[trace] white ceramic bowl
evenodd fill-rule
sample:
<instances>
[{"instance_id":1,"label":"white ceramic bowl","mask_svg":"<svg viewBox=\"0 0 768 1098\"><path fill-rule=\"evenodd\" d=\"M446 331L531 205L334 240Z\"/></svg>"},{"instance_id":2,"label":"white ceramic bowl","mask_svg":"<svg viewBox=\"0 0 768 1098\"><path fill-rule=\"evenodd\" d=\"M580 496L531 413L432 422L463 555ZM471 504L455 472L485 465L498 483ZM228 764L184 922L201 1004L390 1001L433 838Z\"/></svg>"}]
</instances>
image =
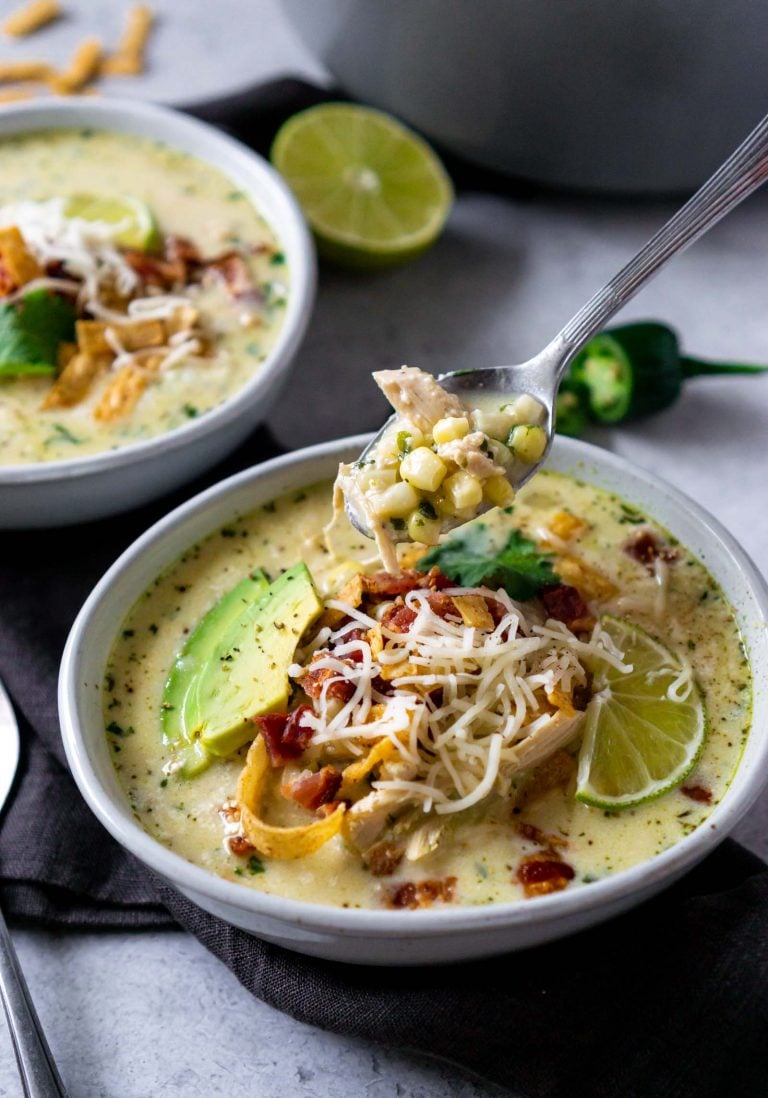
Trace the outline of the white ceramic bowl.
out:
<instances>
[{"instance_id":1,"label":"white ceramic bowl","mask_svg":"<svg viewBox=\"0 0 768 1098\"><path fill-rule=\"evenodd\" d=\"M290 277L290 291L282 327L274 346L250 382L218 407L175 430L123 448L71 460L3 466L0 454L0 528L50 527L87 521L134 507L187 481L234 449L269 411L282 386L311 314L315 287L315 251L302 215L288 187L263 158L213 127L172 110L126 100L87 101L81 98L20 104L0 109L0 137L31 131L85 126L127 133L158 140L213 164L249 197L273 229L286 256Z\"/></svg>"},{"instance_id":2,"label":"white ceramic bowl","mask_svg":"<svg viewBox=\"0 0 768 1098\"><path fill-rule=\"evenodd\" d=\"M384 964L436 963L485 956L542 943L599 922L653 895L698 862L734 827L768 779L768 587L749 559L729 534L699 506L663 482L606 451L558 436L548 465L616 493L662 523L706 565L734 607L752 663L755 687L753 727L737 772L726 795L703 826L654 859L589 886L534 899L479 907L453 907L411 912L340 909L279 898L219 878L179 857L147 834L135 820L114 771L104 731L100 687L115 634L128 611L158 575L196 541L275 496L333 475L340 460L349 461L361 451L367 435L317 446L282 457L232 477L189 501L158 523L128 549L101 580L83 608L70 634L61 666L59 701L63 738L72 773L86 801L109 832L131 852L205 910L260 937L304 953L349 962Z\"/></svg>"}]
</instances>

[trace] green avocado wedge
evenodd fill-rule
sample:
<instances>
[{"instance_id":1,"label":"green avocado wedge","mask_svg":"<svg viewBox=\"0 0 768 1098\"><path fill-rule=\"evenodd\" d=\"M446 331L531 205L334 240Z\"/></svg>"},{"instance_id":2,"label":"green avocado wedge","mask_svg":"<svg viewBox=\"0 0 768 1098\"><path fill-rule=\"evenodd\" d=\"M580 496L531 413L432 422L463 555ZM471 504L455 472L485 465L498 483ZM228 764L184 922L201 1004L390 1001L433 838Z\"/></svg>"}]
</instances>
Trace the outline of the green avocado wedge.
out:
<instances>
[{"instance_id":1,"label":"green avocado wedge","mask_svg":"<svg viewBox=\"0 0 768 1098\"><path fill-rule=\"evenodd\" d=\"M264 571L256 570L225 593L198 623L183 645L175 660L164 689L161 718L165 743L173 745L194 741L194 728L199 724L196 694L197 681L213 651L222 641L243 612L264 594L270 585Z\"/></svg>"},{"instance_id":2,"label":"green avocado wedge","mask_svg":"<svg viewBox=\"0 0 768 1098\"><path fill-rule=\"evenodd\" d=\"M196 628L177 657L164 693L163 724L166 742L188 747L182 751L182 776L191 777L206 767L214 756L228 756L253 737L252 717L286 707L289 692L288 669L301 635L323 609L305 564L296 564L271 584L257 589L243 588L244 581L222 598Z\"/></svg>"}]
</instances>

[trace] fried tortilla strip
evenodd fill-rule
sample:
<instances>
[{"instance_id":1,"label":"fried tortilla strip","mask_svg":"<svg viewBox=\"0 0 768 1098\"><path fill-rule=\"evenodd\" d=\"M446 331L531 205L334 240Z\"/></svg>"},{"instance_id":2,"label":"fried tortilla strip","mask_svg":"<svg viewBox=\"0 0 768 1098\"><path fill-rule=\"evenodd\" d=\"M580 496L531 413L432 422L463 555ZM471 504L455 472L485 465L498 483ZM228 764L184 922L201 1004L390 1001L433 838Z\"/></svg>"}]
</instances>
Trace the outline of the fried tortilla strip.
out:
<instances>
[{"instance_id":1,"label":"fried tortilla strip","mask_svg":"<svg viewBox=\"0 0 768 1098\"><path fill-rule=\"evenodd\" d=\"M116 375L104 392L94 411L94 418L100 422L111 422L129 413L136 405L162 363L164 356L160 355L146 356L141 362L135 361L126 364Z\"/></svg>"},{"instance_id":2,"label":"fried tortilla strip","mask_svg":"<svg viewBox=\"0 0 768 1098\"><path fill-rule=\"evenodd\" d=\"M102 55L102 47L98 38L90 37L82 41L71 58L68 68L51 76L48 82L51 90L60 95L71 95L77 93L97 74Z\"/></svg>"},{"instance_id":3,"label":"fried tortilla strip","mask_svg":"<svg viewBox=\"0 0 768 1098\"><path fill-rule=\"evenodd\" d=\"M567 541L578 537L588 529L588 523L567 511L560 510L553 515L547 523L548 527L555 536L563 541Z\"/></svg>"},{"instance_id":4,"label":"fried tortilla strip","mask_svg":"<svg viewBox=\"0 0 768 1098\"><path fill-rule=\"evenodd\" d=\"M346 794L347 787L355 785L369 774L375 767L384 762L394 760L399 757L399 752L393 741L385 736L374 744L366 756L348 765L342 772L343 783L338 796L343 799Z\"/></svg>"},{"instance_id":5,"label":"fried tortilla strip","mask_svg":"<svg viewBox=\"0 0 768 1098\"><path fill-rule=\"evenodd\" d=\"M153 14L148 6L140 4L134 6L128 11L124 30L115 52L103 61L100 69L101 75L138 75L144 71L145 63L144 57L146 46L153 23Z\"/></svg>"},{"instance_id":6,"label":"fried tortilla strip","mask_svg":"<svg viewBox=\"0 0 768 1098\"><path fill-rule=\"evenodd\" d=\"M42 275L43 271L35 256L29 251L22 235L17 226L12 225L0 229L0 292L7 293L24 285Z\"/></svg>"},{"instance_id":7,"label":"fried tortilla strip","mask_svg":"<svg viewBox=\"0 0 768 1098\"><path fill-rule=\"evenodd\" d=\"M39 60L21 60L17 61L0 61L0 83L31 82L47 81L53 74L51 66L46 62Z\"/></svg>"},{"instance_id":8,"label":"fried tortilla strip","mask_svg":"<svg viewBox=\"0 0 768 1098\"><path fill-rule=\"evenodd\" d=\"M82 401L87 395L97 377L107 370L112 360L113 355L90 355L82 353L76 353L71 356L41 404L41 410L49 410L74 406Z\"/></svg>"},{"instance_id":9,"label":"fried tortilla strip","mask_svg":"<svg viewBox=\"0 0 768 1098\"><path fill-rule=\"evenodd\" d=\"M31 90L27 88L21 88L17 87L0 91L0 104L28 100L34 98L35 93Z\"/></svg>"},{"instance_id":10,"label":"fried tortilla strip","mask_svg":"<svg viewBox=\"0 0 768 1098\"><path fill-rule=\"evenodd\" d=\"M71 360L78 352L78 348L76 343L64 341L60 343L57 348L57 352L56 356L57 360L57 371L60 375Z\"/></svg>"},{"instance_id":11,"label":"fried tortilla strip","mask_svg":"<svg viewBox=\"0 0 768 1098\"><path fill-rule=\"evenodd\" d=\"M603 601L608 600L618 593L618 589L612 581L583 561L574 557L567 556L558 559L554 564L554 570L563 582L577 589L585 599Z\"/></svg>"},{"instance_id":12,"label":"fried tortilla strip","mask_svg":"<svg viewBox=\"0 0 768 1098\"><path fill-rule=\"evenodd\" d=\"M261 805L270 768L268 755L263 738L260 734L249 748L245 766L240 775L236 793L236 801L240 811L240 820L245 837L259 853L266 857L284 860L300 858L312 854L339 832L346 810L346 804L340 804L328 815L303 826L279 827L267 824L260 816Z\"/></svg>"},{"instance_id":13,"label":"fried tortilla strip","mask_svg":"<svg viewBox=\"0 0 768 1098\"><path fill-rule=\"evenodd\" d=\"M4 34L13 37L22 37L31 34L59 17L62 13L60 5L56 0L32 0L28 4L12 13L7 17L0 28Z\"/></svg>"},{"instance_id":14,"label":"fried tortilla strip","mask_svg":"<svg viewBox=\"0 0 768 1098\"><path fill-rule=\"evenodd\" d=\"M166 331L163 321L154 319L148 320L139 319L118 323L106 323L101 321L81 320L76 322L76 338L81 351L93 354L108 353L115 354L115 349L111 346L106 334L108 330L112 330L115 336L126 350L133 351L162 346L166 341Z\"/></svg>"},{"instance_id":15,"label":"fried tortilla strip","mask_svg":"<svg viewBox=\"0 0 768 1098\"><path fill-rule=\"evenodd\" d=\"M199 318L199 312L191 305L187 304L176 308L169 318L165 322L166 337L170 337L181 332L187 332L193 329Z\"/></svg>"},{"instance_id":16,"label":"fried tortilla strip","mask_svg":"<svg viewBox=\"0 0 768 1098\"><path fill-rule=\"evenodd\" d=\"M489 631L493 630L494 622L486 601L481 595L462 595L460 596L452 596L453 603L461 616L464 625Z\"/></svg>"}]
</instances>

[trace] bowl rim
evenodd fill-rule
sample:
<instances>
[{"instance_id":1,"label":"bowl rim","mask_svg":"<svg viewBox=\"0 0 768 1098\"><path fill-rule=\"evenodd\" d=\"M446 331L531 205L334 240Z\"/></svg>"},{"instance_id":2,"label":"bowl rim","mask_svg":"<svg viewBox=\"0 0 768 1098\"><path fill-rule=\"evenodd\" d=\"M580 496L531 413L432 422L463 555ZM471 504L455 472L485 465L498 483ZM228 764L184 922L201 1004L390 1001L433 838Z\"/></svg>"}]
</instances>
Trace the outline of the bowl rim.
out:
<instances>
[{"instance_id":1,"label":"bowl rim","mask_svg":"<svg viewBox=\"0 0 768 1098\"><path fill-rule=\"evenodd\" d=\"M379 939L431 937L463 931L508 928L536 921L542 924L574 920L594 907L610 910L628 893L641 892L655 883L672 880L702 858L741 818L763 788L768 774L768 728L764 732L751 771L740 782L743 755L724 797L701 826L657 856L582 888L537 898L534 909L526 898L477 906L457 906L437 910L407 911L343 908L264 893L226 880L176 854L148 834L136 820L121 816L113 807L112 797L103 787L90 758L78 720L78 698L85 694L79 669L88 640L89 623L116 579L132 568L147 550L160 544L180 524L206 510L242 486L273 473L286 471L334 456L340 459L361 451L373 435L366 434L341 438L291 452L237 473L198 494L163 517L128 547L102 577L84 604L70 632L62 658L59 680L59 713L66 758L81 794L107 831L142 862L188 895L193 892L216 904L219 911L237 909L246 914L353 938L373 935ZM554 444L558 451L577 462L606 466L613 471L662 490L676 506L693 517L714 546L735 564L745 590L768 624L768 583L736 539L705 509L659 476L613 453L583 441L557 436Z\"/></svg>"},{"instance_id":2,"label":"bowl rim","mask_svg":"<svg viewBox=\"0 0 768 1098\"><path fill-rule=\"evenodd\" d=\"M275 342L253 377L229 397L203 415L166 432L121 447L75 458L46 462L31 462L0 466L0 487L69 480L144 462L226 427L282 379L290 367L309 322L316 291L316 258L313 240L302 212L290 188L267 160L242 142L206 122L169 107L114 96L92 101L47 99L4 106L0 112L0 142L7 137L40 130L87 127L151 138L153 127L167 128L169 136L157 139L172 148L187 151L184 142L201 147L190 154L229 178L233 172L260 214L259 194L271 193L280 207L279 218L261 214L282 246L291 252L289 265L290 281L287 307ZM228 165L223 169L216 164L219 153Z\"/></svg>"}]
</instances>

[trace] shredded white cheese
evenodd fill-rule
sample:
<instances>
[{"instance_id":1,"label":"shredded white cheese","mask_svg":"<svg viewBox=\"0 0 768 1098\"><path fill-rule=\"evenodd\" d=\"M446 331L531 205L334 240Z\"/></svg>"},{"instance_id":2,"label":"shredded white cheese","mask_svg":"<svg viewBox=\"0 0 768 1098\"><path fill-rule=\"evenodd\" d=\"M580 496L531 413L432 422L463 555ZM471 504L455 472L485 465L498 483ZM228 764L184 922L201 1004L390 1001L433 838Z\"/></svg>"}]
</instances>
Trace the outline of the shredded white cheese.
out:
<instances>
[{"instance_id":1,"label":"shredded white cheese","mask_svg":"<svg viewBox=\"0 0 768 1098\"><path fill-rule=\"evenodd\" d=\"M410 591L404 603L417 615L405 634L380 626L385 647L374 657L369 640L346 636L356 628L376 629L378 622L371 616L337 599L327 600L327 608L342 611L350 620L335 631L323 630L289 673L299 679L313 654L312 669L331 671L307 719L313 729L313 745L334 744L353 756L364 754L372 742L386 735L396 747L402 765L385 764L372 786L444 815L463 811L505 784L516 768L517 748L529 737L543 732L553 720L550 707L543 704L545 695L557 690L569 696L574 686L588 681L581 657L589 655L627 673L632 669L598 623L588 640L580 640L561 623L544 619L531 604L519 605L503 590L454 587L444 592L451 597L472 595L495 599L500 605L499 620L491 631L463 625L456 615L444 619L431 608L428 591ZM331 687L342 680L349 684L350 698L341 704ZM390 679L391 694L381 690L381 672Z\"/></svg>"}]
</instances>

